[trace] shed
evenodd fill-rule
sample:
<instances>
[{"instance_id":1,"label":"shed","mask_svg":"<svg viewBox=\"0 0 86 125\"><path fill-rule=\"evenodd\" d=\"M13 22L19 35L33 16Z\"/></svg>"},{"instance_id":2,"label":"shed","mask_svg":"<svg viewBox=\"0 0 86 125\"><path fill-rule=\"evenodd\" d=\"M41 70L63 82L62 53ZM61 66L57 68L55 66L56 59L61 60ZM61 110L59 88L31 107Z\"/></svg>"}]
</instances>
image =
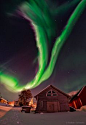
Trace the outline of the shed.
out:
<instances>
[{"instance_id":1,"label":"shed","mask_svg":"<svg viewBox=\"0 0 86 125\"><path fill-rule=\"evenodd\" d=\"M69 107L69 102L70 96L58 89L52 85L50 85L45 88L35 96L35 97L37 101L36 113L37 112L60 112L69 111L70 110Z\"/></svg>"},{"instance_id":2,"label":"shed","mask_svg":"<svg viewBox=\"0 0 86 125\"><path fill-rule=\"evenodd\" d=\"M71 99L69 103L69 105L77 109L78 109L82 106L86 105L86 86L85 86L79 90Z\"/></svg>"}]
</instances>

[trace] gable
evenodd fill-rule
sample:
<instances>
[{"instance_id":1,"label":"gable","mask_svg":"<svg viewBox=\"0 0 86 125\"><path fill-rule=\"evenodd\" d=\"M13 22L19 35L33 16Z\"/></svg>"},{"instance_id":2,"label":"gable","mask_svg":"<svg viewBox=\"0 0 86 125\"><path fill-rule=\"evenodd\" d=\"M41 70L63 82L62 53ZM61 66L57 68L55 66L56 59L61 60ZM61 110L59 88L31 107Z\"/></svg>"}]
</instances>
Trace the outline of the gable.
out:
<instances>
[{"instance_id":1,"label":"gable","mask_svg":"<svg viewBox=\"0 0 86 125\"><path fill-rule=\"evenodd\" d=\"M54 96L52 97L58 96L58 92L52 89L51 88L48 92L47 90L46 96L49 96L47 97L52 96Z\"/></svg>"},{"instance_id":2,"label":"gable","mask_svg":"<svg viewBox=\"0 0 86 125\"><path fill-rule=\"evenodd\" d=\"M46 94L49 94L50 93L50 95L52 95L52 96L54 95L55 96L56 93L58 97L58 95L63 95L67 97L70 98L70 96L53 86L52 85L47 86L47 87L40 92L35 96L35 99L37 96L42 96L45 95L46 96ZM51 92L51 93L50 92Z\"/></svg>"}]
</instances>

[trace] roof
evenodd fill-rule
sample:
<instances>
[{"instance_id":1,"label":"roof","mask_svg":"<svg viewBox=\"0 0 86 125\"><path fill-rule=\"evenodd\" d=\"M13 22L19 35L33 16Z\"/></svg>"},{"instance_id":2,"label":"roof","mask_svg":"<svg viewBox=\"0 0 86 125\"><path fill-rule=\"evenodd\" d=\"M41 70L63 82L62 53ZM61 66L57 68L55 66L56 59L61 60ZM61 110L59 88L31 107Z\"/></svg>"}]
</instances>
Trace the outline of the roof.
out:
<instances>
[{"instance_id":1,"label":"roof","mask_svg":"<svg viewBox=\"0 0 86 125\"><path fill-rule=\"evenodd\" d=\"M2 98L0 98L1 100L8 101L6 99Z\"/></svg>"},{"instance_id":2,"label":"roof","mask_svg":"<svg viewBox=\"0 0 86 125\"><path fill-rule=\"evenodd\" d=\"M35 96L33 97L36 97L43 92L50 87L51 87L56 90L63 94L64 95L70 98L70 96L57 88L56 87L52 85L48 85L47 87L42 90Z\"/></svg>"},{"instance_id":3,"label":"roof","mask_svg":"<svg viewBox=\"0 0 86 125\"><path fill-rule=\"evenodd\" d=\"M79 97L82 92L86 86L83 87L71 98L70 103L72 101L77 97Z\"/></svg>"}]
</instances>

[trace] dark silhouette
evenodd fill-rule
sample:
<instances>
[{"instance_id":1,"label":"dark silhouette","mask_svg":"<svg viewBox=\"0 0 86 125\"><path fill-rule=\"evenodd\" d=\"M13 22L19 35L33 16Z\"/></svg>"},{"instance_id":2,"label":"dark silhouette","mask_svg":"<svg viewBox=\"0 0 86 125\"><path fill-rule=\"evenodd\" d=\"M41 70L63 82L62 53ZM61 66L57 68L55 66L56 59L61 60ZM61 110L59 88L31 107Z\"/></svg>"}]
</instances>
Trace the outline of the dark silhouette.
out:
<instances>
[{"instance_id":1,"label":"dark silhouette","mask_svg":"<svg viewBox=\"0 0 86 125\"><path fill-rule=\"evenodd\" d=\"M32 99L32 94L30 90L25 90L21 91L21 92L19 96L19 105L21 106L25 105L29 105L30 99L31 97Z\"/></svg>"}]
</instances>

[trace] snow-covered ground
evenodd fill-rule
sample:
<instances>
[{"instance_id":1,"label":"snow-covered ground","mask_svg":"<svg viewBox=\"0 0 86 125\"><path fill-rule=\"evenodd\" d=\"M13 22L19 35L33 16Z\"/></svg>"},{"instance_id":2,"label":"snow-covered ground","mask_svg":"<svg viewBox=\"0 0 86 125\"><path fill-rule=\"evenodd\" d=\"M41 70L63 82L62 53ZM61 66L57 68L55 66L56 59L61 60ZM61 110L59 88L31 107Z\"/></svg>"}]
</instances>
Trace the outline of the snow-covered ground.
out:
<instances>
[{"instance_id":1,"label":"snow-covered ground","mask_svg":"<svg viewBox=\"0 0 86 125\"><path fill-rule=\"evenodd\" d=\"M0 107L0 118L4 116L8 111L12 109L12 107L5 106L7 105L5 104L1 104ZM1 124L0 123L0 125L1 125Z\"/></svg>"},{"instance_id":2,"label":"snow-covered ground","mask_svg":"<svg viewBox=\"0 0 86 125\"><path fill-rule=\"evenodd\" d=\"M7 111L7 112L4 116L0 118L0 125L86 125L86 112L82 111L70 112L64 112L52 113L48 113L34 114L33 112L29 113L27 113L21 112L21 108L12 108L11 110Z\"/></svg>"}]
</instances>

